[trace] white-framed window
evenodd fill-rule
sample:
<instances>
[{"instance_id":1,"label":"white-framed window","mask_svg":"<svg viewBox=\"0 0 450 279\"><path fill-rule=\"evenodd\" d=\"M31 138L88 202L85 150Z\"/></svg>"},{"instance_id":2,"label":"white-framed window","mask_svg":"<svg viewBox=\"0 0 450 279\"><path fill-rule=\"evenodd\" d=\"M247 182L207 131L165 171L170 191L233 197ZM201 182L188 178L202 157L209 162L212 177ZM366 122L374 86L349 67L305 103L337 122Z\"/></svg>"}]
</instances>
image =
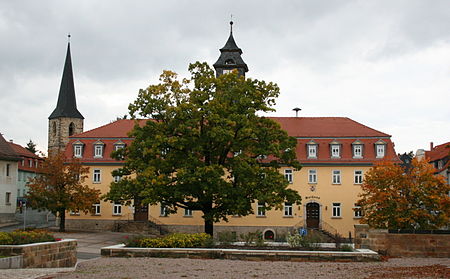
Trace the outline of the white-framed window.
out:
<instances>
[{"instance_id":1,"label":"white-framed window","mask_svg":"<svg viewBox=\"0 0 450 279\"><path fill-rule=\"evenodd\" d=\"M71 215L78 215L76 216L80 215L80 212L77 210L72 210L68 213Z\"/></svg>"},{"instance_id":2,"label":"white-framed window","mask_svg":"<svg viewBox=\"0 0 450 279\"><path fill-rule=\"evenodd\" d=\"M336 158L340 158L340 145L338 144L332 144L331 147L331 157Z\"/></svg>"},{"instance_id":3,"label":"white-framed window","mask_svg":"<svg viewBox=\"0 0 450 279\"><path fill-rule=\"evenodd\" d=\"M101 215L101 207L99 203L95 204L93 204L93 214L96 215Z\"/></svg>"},{"instance_id":4,"label":"white-framed window","mask_svg":"<svg viewBox=\"0 0 450 279\"><path fill-rule=\"evenodd\" d=\"M284 205L284 216L293 216L293 208L292 203L289 203L285 202Z\"/></svg>"},{"instance_id":5,"label":"white-framed window","mask_svg":"<svg viewBox=\"0 0 450 279\"><path fill-rule=\"evenodd\" d=\"M114 176L113 180L114 178L114 182L116 182L116 183L120 181L122 178L121 176Z\"/></svg>"},{"instance_id":6,"label":"white-framed window","mask_svg":"<svg viewBox=\"0 0 450 279\"><path fill-rule=\"evenodd\" d=\"M223 74L227 74L232 73L233 69L224 69L223 72Z\"/></svg>"},{"instance_id":7,"label":"white-framed window","mask_svg":"<svg viewBox=\"0 0 450 279\"><path fill-rule=\"evenodd\" d=\"M122 215L122 205L119 203L114 203L113 206L113 215Z\"/></svg>"},{"instance_id":8,"label":"white-framed window","mask_svg":"<svg viewBox=\"0 0 450 279\"><path fill-rule=\"evenodd\" d=\"M5 203L6 205L10 205L11 203L11 192L6 192L5 195Z\"/></svg>"},{"instance_id":9,"label":"white-framed window","mask_svg":"<svg viewBox=\"0 0 450 279\"><path fill-rule=\"evenodd\" d=\"M310 169L308 172L308 183L317 183L317 170L315 169Z\"/></svg>"},{"instance_id":10,"label":"white-framed window","mask_svg":"<svg viewBox=\"0 0 450 279\"><path fill-rule=\"evenodd\" d=\"M193 216L193 211L190 209L185 209L184 211L184 215L185 217L189 217Z\"/></svg>"},{"instance_id":11,"label":"white-framed window","mask_svg":"<svg viewBox=\"0 0 450 279\"><path fill-rule=\"evenodd\" d=\"M123 144L115 144L114 147L114 151L116 151L120 149L124 148L125 145Z\"/></svg>"},{"instance_id":12,"label":"white-framed window","mask_svg":"<svg viewBox=\"0 0 450 279\"><path fill-rule=\"evenodd\" d=\"M317 158L317 145L315 144L308 144L308 158Z\"/></svg>"},{"instance_id":13,"label":"white-framed window","mask_svg":"<svg viewBox=\"0 0 450 279\"><path fill-rule=\"evenodd\" d=\"M266 214L265 205L266 204L262 202L258 202L257 207L257 216L265 216Z\"/></svg>"},{"instance_id":14,"label":"white-framed window","mask_svg":"<svg viewBox=\"0 0 450 279\"><path fill-rule=\"evenodd\" d=\"M332 217L341 217L341 203L333 203L332 206Z\"/></svg>"},{"instance_id":15,"label":"white-framed window","mask_svg":"<svg viewBox=\"0 0 450 279\"><path fill-rule=\"evenodd\" d=\"M33 167L33 160L31 159L29 159L29 167Z\"/></svg>"},{"instance_id":16,"label":"white-framed window","mask_svg":"<svg viewBox=\"0 0 450 279\"><path fill-rule=\"evenodd\" d=\"M94 169L93 172L93 182L96 183L100 183L101 181L101 170L99 169Z\"/></svg>"},{"instance_id":17,"label":"white-framed window","mask_svg":"<svg viewBox=\"0 0 450 279\"><path fill-rule=\"evenodd\" d=\"M353 157L356 158L363 158L362 149L363 151L363 146L360 144L356 144L354 145L353 146Z\"/></svg>"},{"instance_id":18,"label":"white-framed window","mask_svg":"<svg viewBox=\"0 0 450 279\"><path fill-rule=\"evenodd\" d=\"M379 158L383 158L385 155L385 144L377 144L376 147L376 157Z\"/></svg>"},{"instance_id":19,"label":"white-framed window","mask_svg":"<svg viewBox=\"0 0 450 279\"><path fill-rule=\"evenodd\" d=\"M79 144L78 145L74 145L74 157L79 158L83 157L82 156L83 146Z\"/></svg>"},{"instance_id":20,"label":"white-framed window","mask_svg":"<svg viewBox=\"0 0 450 279\"><path fill-rule=\"evenodd\" d=\"M361 170L355 170L354 173L354 184L362 184L363 180L363 171Z\"/></svg>"},{"instance_id":21,"label":"white-framed window","mask_svg":"<svg viewBox=\"0 0 450 279\"><path fill-rule=\"evenodd\" d=\"M168 215L168 211L166 206L162 204L160 206L160 217L167 217Z\"/></svg>"},{"instance_id":22,"label":"white-framed window","mask_svg":"<svg viewBox=\"0 0 450 279\"><path fill-rule=\"evenodd\" d=\"M439 170L443 168L443 160L439 160L437 165L437 169Z\"/></svg>"},{"instance_id":23,"label":"white-framed window","mask_svg":"<svg viewBox=\"0 0 450 279\"><path fill-rule=\"evenodd\" d=\"M332 184L341 184L341 171L339 170L333 170L332 173Z\"/></svg>"},{"instance_id":24,"label":"white-framed window","mask_svg":"<svg viewBox=\"0 0 450 279\"><path fill-rule=\"evenodd\" d=\"M353 211L354 209L354 218L362 218L363 216L363 212L361 206L357 205L359 204L354 204Z\"/></svg>"},{"instance_id":25,"label":"white-framed window","mask_svg":"<svg viewBox=\"0 0 450 279\"><path fill-rule=\"evenodd\" d=\"M95 144L94 147L94 158L102 158L103 156L103 146L104 148L103 144Z\"/></svg>"},{"instance_id":26,"label":"white-framed window","mask_svg":"<svg viewBox=\"0 0 450 279\"><path fill-rule=\"evenodd\" d=\"M285 169L284 171L284 175L287 180L289 183L293 183L293 173L292 169Z\"/></svg>"},{"instance_id":27,"label":"white-framed window","mask_svg":"<svg viewBox=\"0 0 450 279\"><path fill-rule=\"evenodd\" d=\"M22 166L24 166L24 160L22 158L21 165Z\"/></svg>"}]
</instances>

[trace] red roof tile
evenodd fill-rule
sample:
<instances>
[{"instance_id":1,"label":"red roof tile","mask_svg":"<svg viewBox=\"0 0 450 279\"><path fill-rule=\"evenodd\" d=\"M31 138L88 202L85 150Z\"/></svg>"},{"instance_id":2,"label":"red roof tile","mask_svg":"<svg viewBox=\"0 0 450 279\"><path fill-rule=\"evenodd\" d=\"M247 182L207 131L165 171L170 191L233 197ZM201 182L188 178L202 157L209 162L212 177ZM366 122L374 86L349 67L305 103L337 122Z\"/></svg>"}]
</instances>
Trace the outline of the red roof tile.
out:
<instances>
[{"instance_id":1,"label":"red roof tile","mask_svg":"<svg viewBox=\"0 0 450 279\"><path fill-rule=\"evenodd\" d=\"M134 126L136 121L143 126L147 120L141 120L121 119L99 127L91 130L74 135L69 138L128 138L128 133L132 130Z\"/></svg>"},{"instance_id":2,"label":"red roof tile","mask_svg":"<svg viewBox=\"0 0 450 279\"><path fill-rule=\"evenodd\" d=\"M28 150L20 145L10 142L9 143L9 144L15 152L19 154L20 156L32 158L40 159L40 157L33 153Z\"/></svg>"},{"instance_id":3,"label":"red roof tile","mask_svg":"<svg viewBox=\"0 0 450 279\"><path fill-rule=\"evenodd\" d=\"M425 151L425 154L426 158L430 160L431 162L434 161L445 158L445 157L450 155L450 142L448 142L443 144L435 146L432 150L428 151Z\"/></svg>"},{"instance_id":4,"label":"red roof tile","mask_svg":"<svg viewBox=\"0 0 450 279\"><path fill-rule=\"evenodd\" d=\"M309 137L313 138L322 137L332 137L330 138L339 137L391 137L389 135L368 127L364 125L346 117L268 117L279 123L283 129L287 131L290 136L297 137Z\"/></svg>"},{"instance_id":5,"label":"red roof tile","mask_svg":"<svg viewBox=\"0 0 450 279\"><path fill-rule=\"evenodd\" d=\"M16 161L21 159L20 158L19 156L8 143L4 138L0 132L0 159Z\"/></svg>"}]
</instances>

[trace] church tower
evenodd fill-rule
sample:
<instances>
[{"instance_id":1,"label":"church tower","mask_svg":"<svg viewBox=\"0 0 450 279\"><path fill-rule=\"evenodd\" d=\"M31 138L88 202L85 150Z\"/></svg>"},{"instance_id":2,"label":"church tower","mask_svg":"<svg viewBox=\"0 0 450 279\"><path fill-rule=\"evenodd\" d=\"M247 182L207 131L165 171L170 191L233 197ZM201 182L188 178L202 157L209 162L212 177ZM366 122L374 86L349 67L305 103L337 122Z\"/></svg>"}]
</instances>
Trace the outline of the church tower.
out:
<instances>
[{"instance_id":1,"label":"church tower","mask_svg":"<svg viewBox=\"0 0 450 279\"><path fill-rule=\"evenodd\" d=\"M237 46L233 37L233 21L230 21L230 34L228 39L224 47L220 49L221 54L217 61L213 65L216 71L216 75L217 77L223 74L228 73L234 70L237 70L239 75L245 77L245 73L249 71L246 63L243 60L241 56L243 51Z\"/></svg>"},{"instance_id":2,"label":"church tower","mask_svg":"<svg viewBox=\"0 0 450 279\"><path fill-rule=\"evenodd\" d=\"M63 73L56 107L49 117L48 136L48 153L49 155L64 151L69 140L69 136L83 132L84 116L77 110L72 68L70 48L70 34L69 39Z\"/></svg>"}]
</instances>

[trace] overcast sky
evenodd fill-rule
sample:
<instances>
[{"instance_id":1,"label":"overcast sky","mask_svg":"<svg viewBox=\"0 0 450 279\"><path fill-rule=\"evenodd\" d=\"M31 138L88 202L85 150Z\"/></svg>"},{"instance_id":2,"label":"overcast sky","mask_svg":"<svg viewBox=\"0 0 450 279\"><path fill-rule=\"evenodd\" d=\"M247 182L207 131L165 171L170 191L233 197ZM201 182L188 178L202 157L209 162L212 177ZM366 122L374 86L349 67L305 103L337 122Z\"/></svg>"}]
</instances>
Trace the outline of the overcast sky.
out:
<instances>
[{"instance_id":1,"label":"overcast sky","mask_svg":"<svg viewBox=\"0 0 450 279\"><path fill-rule=\"evenodd\" d=\"M78 109L85 117L85 131L105 124L127 113L128 104L136 98L138 90L156 82L163 69L170 69L187 78L187 64L197 61L215 62L229 35L230 14L233 14L235 40L243 52L243 58L249 68L248 77L276 82L281 89L274 116L295 116L294 107L302 107L301 116L344 116L391 135L398 153L429 147L430 140L437 144L450 141L450 1L407 0L403 1L330 1L231 1L114 1L110 0L42 1L0 1L0 131L6 139L25 145L31 138L43 152L47 150L48 117L56 105L67 46L67 34L71 33L71 49Z\"/></svg>"}]
</instances>

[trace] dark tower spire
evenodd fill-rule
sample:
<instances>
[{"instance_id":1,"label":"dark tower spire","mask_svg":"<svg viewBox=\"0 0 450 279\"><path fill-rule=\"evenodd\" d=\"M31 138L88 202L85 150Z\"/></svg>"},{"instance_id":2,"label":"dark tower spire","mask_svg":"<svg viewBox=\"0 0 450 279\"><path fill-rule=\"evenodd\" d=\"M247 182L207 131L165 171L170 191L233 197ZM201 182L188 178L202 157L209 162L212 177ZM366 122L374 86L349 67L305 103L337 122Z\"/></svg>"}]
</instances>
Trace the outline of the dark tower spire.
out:
<instances>
[{"instance_id":1,"label":"dark tower spire","mask_svg":"<svg viewBox=\"0 0 450 279\"><path fill-rule=\"evenodd\" d=\"M70 33L68 36L69 41L68 44L67 51L61 84L56 108L49 117L49 119L52 119L60 117L66 117L84 119L81 113L77 110L75 92L71 59L70 46Z\"/></svg>"},{"instance_id":2,"label":"dark tower spire","mask_svg":"<svg viewBox=\"0 0 450 279\"><path fill-rule=\"evenodd\" d=\"M233 34L233 21L230 21L230 34L228 39L224 47L220 49L221 53L217 61L213 65L216 71L216 77L229 72L233 70L237 70L240 75L245 76L245 74L248 70L247 64L244 62L241 56L242 55L242 51L237 45L234 39Z\"/></svg>"}]
</instances>

